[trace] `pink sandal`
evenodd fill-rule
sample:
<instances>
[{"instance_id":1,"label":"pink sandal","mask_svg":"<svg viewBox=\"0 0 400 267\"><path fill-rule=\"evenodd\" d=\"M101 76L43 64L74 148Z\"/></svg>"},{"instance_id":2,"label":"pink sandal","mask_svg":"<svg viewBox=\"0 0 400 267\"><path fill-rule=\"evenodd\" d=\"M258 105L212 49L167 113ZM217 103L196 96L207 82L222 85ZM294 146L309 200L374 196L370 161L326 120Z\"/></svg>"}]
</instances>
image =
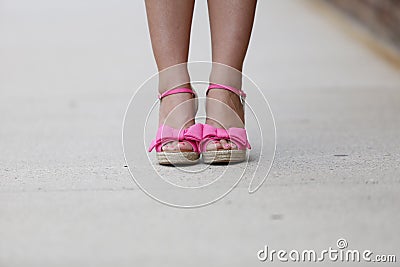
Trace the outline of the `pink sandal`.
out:
<instances>
[{"instance_id":1,"label":"pink sandal","mask_svg":"<svg viewBox=\"0 0 400 267\"><path fill-rule=\"evenodd\" d=\"M184 129L176 129L171 127L167 125L161 125L157 132L156 139L151 142L148 152L151 152L155 147L158 161L160 165L191 164L196 163L198 160L200 155L198 145L202 137L202 124L196 124ZM193 151L188 151L166 152L162 150L162 146L172 141L184 141L188 143L193 147ZM174 94L183 93L190 93L196 96L192 89L186 88L177 88L166 91L158 96L160 100L166 96Z\"/></svg>"},{"instance_id":2,"label":"pink sandal","mask_svg":"<svg viewBox=\"0 0 400 267\"><path fill-rule=\"evenodd\" d=\"M245 160L246 158L247 149L252 149L247 138L247 134L246 129L233 127L228 129L216 128L207 124L203 124L203 130L202 139L199 145L200 151L201 151L204 163L217 163L240 162ZM228 139L236 145L237 149L232 149L228 150L226 149L207 151L206 147L209 142L222 140L220 139ZM219 84L211 84L208 88L207 92L213 89L218 89L227 90L234 93L239 96L243 105L246 95L243 91L232 87Z\"/></svg>"}]
</instances>

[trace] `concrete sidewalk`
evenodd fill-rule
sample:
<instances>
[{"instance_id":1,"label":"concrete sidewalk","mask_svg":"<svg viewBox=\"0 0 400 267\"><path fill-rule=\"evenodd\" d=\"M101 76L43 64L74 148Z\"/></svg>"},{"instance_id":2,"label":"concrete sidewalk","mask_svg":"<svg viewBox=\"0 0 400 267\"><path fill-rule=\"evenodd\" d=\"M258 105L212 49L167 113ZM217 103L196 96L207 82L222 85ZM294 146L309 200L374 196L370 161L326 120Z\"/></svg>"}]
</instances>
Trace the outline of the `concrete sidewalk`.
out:
<instances>
[{"instance_id":1,"label":"concrete sidewalk","mask_svg":"<svg viewBox=\"0 0 400 267\"><path fill-rule=\"evenodd\" d=\"M121 125L125 109L134 90L155 71L148 37L144 7L141 1L20 1L3 0L0 7L0 266L258 266L257 251L267 245L272 249L325 249L336 246L336 239L346 238L351 249L369 249L378 254L395 254L400 257L399 205L400 201L400 71L340 28L332 19L310 0L260 1L245 72L264 90L274 112L278 133L277 157L268 180L257 194L249 195L244 182L222 201L202 209L186 210L169 208L150 199L133 183L126 168L121 146ZM198 0L193 30L191 60L209 60L209 38L205 3Z\"/></svg>"}]
</instances>

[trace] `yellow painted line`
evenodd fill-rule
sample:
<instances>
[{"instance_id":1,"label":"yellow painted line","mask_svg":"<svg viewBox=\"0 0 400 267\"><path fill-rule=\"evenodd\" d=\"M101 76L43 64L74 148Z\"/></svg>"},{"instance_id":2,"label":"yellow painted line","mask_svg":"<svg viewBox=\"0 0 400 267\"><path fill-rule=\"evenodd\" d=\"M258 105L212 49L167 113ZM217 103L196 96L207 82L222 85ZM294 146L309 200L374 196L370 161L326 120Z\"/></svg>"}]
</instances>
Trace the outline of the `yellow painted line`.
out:
<instances>
[{"instance_id":1,"label":"yellow painted line","mask_svg":"<svg viewBox=\"0 0 400 267\"><path fill-rule=\"evenodd\" d=\"M339 10L335 10L335 7L334 7L322 0L306 0L305 2L311 7L319 14L323 16L331 21L345 33L368 48L368 49L394 67L400 70L400 52L390 44L376 36L357 22L346 15Z\"/></svg>"}]
</instances>

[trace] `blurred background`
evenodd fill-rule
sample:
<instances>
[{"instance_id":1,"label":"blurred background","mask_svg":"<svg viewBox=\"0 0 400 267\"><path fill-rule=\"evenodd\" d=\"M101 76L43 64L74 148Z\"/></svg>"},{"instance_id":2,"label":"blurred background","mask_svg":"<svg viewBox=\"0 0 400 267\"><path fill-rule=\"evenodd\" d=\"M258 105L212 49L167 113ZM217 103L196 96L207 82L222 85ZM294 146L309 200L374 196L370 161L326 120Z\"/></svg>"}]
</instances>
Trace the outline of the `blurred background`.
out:
<instances>
[{"instance_id":1,"label":"blurred background","mask_svg":"<svg viewBox=\"0 0 400 267\"><path fill-rule=\"evenodd\" d=\"M130 98L138 87L156 71L151 49L143 1L73 0L0 0L0 266L145 266L228 266L259 266L256 253L266 245L276 249L324 249L334 245L338 238L346 238L351 248L369 249L382 254L400 254L399 206L400 200L400 56L400 3L394 0L259 0L255 24L244 71L264 92L274 113L278 137L277 155L267 182L255 195L247 195L248 176L230 195L214 205L198 210L172 209L155 202L140 191L130 178L124 159L121 142L122 120ZM206 1L197 1L193 24L190 61L210 59L210 40ZM257 100L248 92L250 104L257 105ZM148 92L148 98L156 98L155 90Z\"/></svg>"},{"instance_id":2,"label":"blurred background","mask_svg":"<svg viewBox=\"0 0 400 267\"><path fill-rule=\"evenodd\" d=\"M398 48L400 47L400 2L395 0L385 0L381 1L377 0L355 0L351 1L339 0L327 0L327 3L331 4L336 7L337 7L351 17L356 19L361 24L377 35L376 38L381 38L389 42L390 42Z\"/></svg>"}]
</instances>

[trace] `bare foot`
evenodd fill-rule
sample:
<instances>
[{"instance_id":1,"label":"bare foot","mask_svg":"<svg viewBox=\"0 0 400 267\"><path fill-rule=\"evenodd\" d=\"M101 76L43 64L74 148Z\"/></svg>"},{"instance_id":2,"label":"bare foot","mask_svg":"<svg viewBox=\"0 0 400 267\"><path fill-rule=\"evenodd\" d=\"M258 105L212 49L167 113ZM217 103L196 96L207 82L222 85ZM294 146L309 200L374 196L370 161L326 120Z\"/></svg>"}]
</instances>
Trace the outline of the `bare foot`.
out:
<instances>
[{"instance_id":1,"label":"bare foot","mask_svg":"<svg viewBox=\"0 0 400 267\"><path fill-rule=\"evenodd\" d=\"M195 121L194 119L196 111L195 103L195 99L191 93L179 93L177 94L169 95L165 97L161 100L159 112L159 125L165 124L176 129L184 129L194 125ZM172 141L166 144L162 147L162 150L167 152L188 151L193 151L193 147L187 142ZM186 88L190 88L190 86L185 86Z\"/></svg>"},{"instance_id":2,"label":"bare foot","mask_svg":"<svg viewBox=\"0 0 400 267\"><path fill-rule=\"evenodd\" d=\"M208 92L206 104L207 116L206 123L217 128L221 128L228 129L232 127L244 128L244 108L239 96L227 90L217 89L213 89ZM213 141L208 143L205 150L209 151L225 149L227 150L232 149L237 149L236 145L228 139L222 139L219 141Z\"/></svg>"}]
</instances>

